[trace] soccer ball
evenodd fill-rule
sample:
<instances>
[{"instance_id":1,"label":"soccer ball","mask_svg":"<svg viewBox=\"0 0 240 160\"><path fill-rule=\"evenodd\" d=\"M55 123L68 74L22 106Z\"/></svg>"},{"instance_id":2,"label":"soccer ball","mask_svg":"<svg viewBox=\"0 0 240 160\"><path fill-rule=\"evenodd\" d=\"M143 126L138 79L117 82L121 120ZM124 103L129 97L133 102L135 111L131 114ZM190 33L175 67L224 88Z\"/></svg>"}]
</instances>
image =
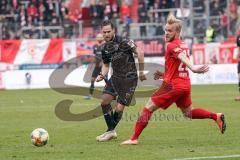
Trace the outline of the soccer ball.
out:
<instances>
[{"instance_id":1,"label":"soccer ball","mask_svg":"<svg viewBox=\"0 0 240 160\"><path fill-rule=\"evenodd\" d=\"M33 130L30 136L31 138L32 143L36 146L42 146L46 145L49 139L49 135L47 131L45 129L41 128L36 128L38 129Z\"/></svg>"}]
</instances>

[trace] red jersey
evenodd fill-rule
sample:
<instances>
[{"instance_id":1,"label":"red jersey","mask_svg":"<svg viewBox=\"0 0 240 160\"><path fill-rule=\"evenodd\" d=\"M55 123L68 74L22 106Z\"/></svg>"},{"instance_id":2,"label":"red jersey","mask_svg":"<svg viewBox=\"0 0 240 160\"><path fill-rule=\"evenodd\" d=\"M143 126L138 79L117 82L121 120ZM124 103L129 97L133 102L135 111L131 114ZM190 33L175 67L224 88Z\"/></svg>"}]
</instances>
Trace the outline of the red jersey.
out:
<instances>
[{"instance_id":1,"label":"red jersey","mask_svg":"<svg viewBox=\"0 0 240 160\"><path fill-rule=\"evenodd\" d=\"M186 54L189 59L189 51L185 43L183 42L179 39L174 39L174 40L166 44L165 59L165 66L164 81L171 84L174 88L189 89L190 87L190 81L188 69L186 65L184 64L177 58L178 54L182 52Z\"/></svg>"}]
</instances>

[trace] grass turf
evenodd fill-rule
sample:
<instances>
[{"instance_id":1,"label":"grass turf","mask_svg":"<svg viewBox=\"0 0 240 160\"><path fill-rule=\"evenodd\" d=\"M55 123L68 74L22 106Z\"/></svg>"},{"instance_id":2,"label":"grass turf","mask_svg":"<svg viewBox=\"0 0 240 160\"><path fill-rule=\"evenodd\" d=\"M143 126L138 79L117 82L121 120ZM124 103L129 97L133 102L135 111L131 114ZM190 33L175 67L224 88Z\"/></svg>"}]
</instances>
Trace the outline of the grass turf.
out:
<instances>
[{"instance_id":1,"label":"grass turf","mask_svg":"<svg viewBox=\"0 0 240 160\"><path fill-rule=\"evenodd\" d=\"M120 146L119 144L124 140L130 137L138 114L149 98L137 98L137 104L132 107L126 108L123 119L117 128L118 138L109 142L102 143L96 142L95 137L103 132L106 128L103 117L99 117L93 120L72 122L73 121L63 121L56 117L54 110L57 103L62 100L68 98L74 101L71 110L74 113L81 113L92 109L99 104L99 100L96 99L88 101L79 96L71 96L58 93L49 89L37 90L22 90L0 91L0 129L1 133L0 140L0 160L19 159L30 160L41 159L64 159L68 160L79 159L89 160L114 159L128 160L155 159L169 159L193 157L216 156L240 154L240 145L239 141L240 129L239 121L240 109L240 102L236 102L232 99L238 94L236 85L204 85L200 86L192 86L192 92L193 104L197 107L202 107L211 111L221 112L225 113L227 122L227 132L223 135L220 134L216 124L210 120L187 120L182 117L180 112L175 105L171 106L168 110L155 112L152 120L139 139L141 145L135 146ZM30 138L30 134L32 130L40 127L44 128L49 132L50 138L49 143L43 147L36 147L31 144Z\"/></svg>"}]
</instances>

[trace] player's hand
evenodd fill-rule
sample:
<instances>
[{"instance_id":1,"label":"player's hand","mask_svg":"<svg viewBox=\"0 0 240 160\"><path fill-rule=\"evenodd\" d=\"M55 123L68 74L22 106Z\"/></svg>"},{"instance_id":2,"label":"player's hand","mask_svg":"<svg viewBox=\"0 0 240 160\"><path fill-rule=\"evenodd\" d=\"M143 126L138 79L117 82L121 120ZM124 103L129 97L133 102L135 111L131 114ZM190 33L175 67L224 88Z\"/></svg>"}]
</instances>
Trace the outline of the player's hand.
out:
<instances>
[{"instance_id":1,"label":"player's hand","mask_svg":"<svg viewBox=\"0 0 240 160\"><path fill-rule=\"evenodd\" d=\"M209 71L209 66L207 65L202 65L200 66L194 66L192 70L192 72L197 73L205 73Z\"/></svg>"},{"instance_id":2,"label":"player's hand","mask_svg":"<svg viewBox=\"0 0 240 160\"><path fill-rule=\"evenodd\" d=\"M142 82L143 81L147 79L144 73L143 72L139 72L139 78Z\"/></svg>"},{"instance_id":3,"label":"player's hand","mask_svg":"<svg viewBox=\"0 0 240 160\"><path fill-rule=\"evenodd\" d=\"M103 80L104 78L105 77L101 74L99 74L96 79L96 82L99 82Z\"/></svg>"},{"instance_id":4,"label":"player's hand","mask_svg":"<svg viewBox=\"0 0 240 160\"><path fill-rule=\"evenodd\" d=\"M162 79L164 74L163 73L163 72L158 71L160 70L155 70L157 71L154 73L154 80Z\"/></svg>"}]
</instances>

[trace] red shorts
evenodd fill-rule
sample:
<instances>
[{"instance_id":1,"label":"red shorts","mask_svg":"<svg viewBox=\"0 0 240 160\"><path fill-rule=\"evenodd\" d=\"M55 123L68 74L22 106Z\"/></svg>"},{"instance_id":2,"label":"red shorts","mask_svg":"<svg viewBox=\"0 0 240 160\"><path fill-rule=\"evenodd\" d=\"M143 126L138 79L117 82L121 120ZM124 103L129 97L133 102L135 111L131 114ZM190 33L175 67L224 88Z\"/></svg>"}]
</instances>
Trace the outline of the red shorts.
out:
<instances>
[{"instance_id":1,"label":"red shorts","mask_svg":"<svg viewBox=\"0 0 240 160\"><path fill-rule=\"evenodd\" d=\"M189 107L192 103L190 91L190 87L189 89L183 89L177 88L175 89L170 85L164 82L163 83L159 89L155 92L154 93L151 97L152 102L157 106L160 108L165 109L166 109L171 105L174 103L176 103L177 107L181 108L185 108Z\"/></svg>"}]
</instances>

